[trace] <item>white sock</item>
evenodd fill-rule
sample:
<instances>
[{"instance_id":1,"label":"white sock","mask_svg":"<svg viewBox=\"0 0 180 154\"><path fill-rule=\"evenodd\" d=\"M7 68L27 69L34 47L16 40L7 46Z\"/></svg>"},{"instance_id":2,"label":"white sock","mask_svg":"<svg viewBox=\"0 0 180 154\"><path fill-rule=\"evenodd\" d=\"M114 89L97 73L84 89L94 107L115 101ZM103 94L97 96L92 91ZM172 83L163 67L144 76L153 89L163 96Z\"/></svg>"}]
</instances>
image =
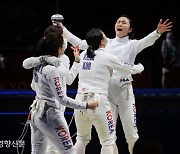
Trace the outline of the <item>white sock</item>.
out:
<instances>
[{"instance_id":1,"label":"white sock","mask_svg":"<svg viewBox=\"0 0 180 154\"><path fill-rule=\"evenodd\" d=\"M113 154L120 154L118 152L118 148L116 144L113 144Z\"/></svg>"},{"instance_id":2,"label":"white sock","mask_svg":"<svg viewBox=\"0 0 180 154\"><path fill-rule=\"evenodd\" d=\"M133 152L134 143L131 143L130 145L130 142L128 146L130 154L134 153Z\"/></svg>"},{"instance_id":3,"label":"white sock","mask_svg":"<svg viewBox=\"0 0 180 154\"><path fill-rule=\"evenodd\" d=\"M107 146L103 145L101 149L101 154L113 154L113 145L109 145Z\"/></svg>"},{"instance_id":4,"label":"white sock","mask_svg":"<svg viewBox=\"0 0 180 154\"><path fill-rule=\"evenodd\" d=\"M81 141L76 141L75 146L75 150L77 154L85 154L85 150L86 146L85 143L84 143Z\"/></svg>"}]
</instances>

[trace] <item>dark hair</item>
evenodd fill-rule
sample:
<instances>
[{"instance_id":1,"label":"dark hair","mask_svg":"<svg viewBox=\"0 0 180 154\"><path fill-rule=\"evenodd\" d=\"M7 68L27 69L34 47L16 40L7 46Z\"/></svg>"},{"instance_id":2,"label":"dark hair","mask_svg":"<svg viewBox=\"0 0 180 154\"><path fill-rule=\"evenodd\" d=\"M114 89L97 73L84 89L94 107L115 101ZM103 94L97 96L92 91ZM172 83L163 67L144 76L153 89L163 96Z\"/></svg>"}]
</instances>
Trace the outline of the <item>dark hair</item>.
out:
<instances>
[{"instance_id":1,"label":"dark hair","mask_svg":"<svg viewBox=\"0 0 180 154\"><path fill-rule=\"evenodd\" d=\"M126 17L129 21L130 25L130 27L132 30L128 35L130 39L133 39L134 37L134 23L131 17L127 14L123 14L118 18L122 17Z\"/></svg>"},{"instance_id":2,"label":"dark hair","mask_svg":"<svg viewBox=\"0 0 180 154\"><path fill-rule=\"evenodd\" d=\"M45 38L47 34L53 32L58 33L60 35L64 34L63 33L63 31L62 27L61 27L57 25L52 25L48 27L47 27L44 32L44 34Z\"/></svg>"},{"instance_id":3,"label":"dark hair","mask_svg":"<svg viewBox=\"0 0 180 154\"><path fill-rule=\"evenodd\" d=\"M102 39L103 39L103 35L100 29L98 28L93 28L87 32L86 37L86 41L89 47L88 47L87 51L87 55L89 58L93 58L95 55L94 50L97 50L98 49Z\"/></svg>"},{"instance_id":4,"label":"dark hair","mask_svg":"<svg viewBox=\"0 0 180 154\"><path fill-rule=\"evenodd\" d=\"M44 33L45 36L38 41L35 52L34 56L49 55L54 56L58 56L58 51L59 47L62 48L63 46L63 42L64 44L62 33L61 29L57 29L57 27L53 26L51 26L47 28Z\"/></svg>"}]
</instances>

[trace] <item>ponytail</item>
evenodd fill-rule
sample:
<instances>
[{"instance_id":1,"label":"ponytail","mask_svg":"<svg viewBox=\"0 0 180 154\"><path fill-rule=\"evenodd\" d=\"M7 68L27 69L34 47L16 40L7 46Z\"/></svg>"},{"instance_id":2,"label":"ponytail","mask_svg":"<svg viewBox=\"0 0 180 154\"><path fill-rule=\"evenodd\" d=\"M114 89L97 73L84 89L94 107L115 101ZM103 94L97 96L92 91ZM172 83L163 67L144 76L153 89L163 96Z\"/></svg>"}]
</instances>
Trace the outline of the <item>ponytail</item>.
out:
<instances>
[{"instance_id":1,"label":"ponytail","mask_svg":"<svg viewBox=\"0 0 180 154\"><path fill-rule=\"evenodd\" d=\"M94 58L96 54L95 53L93 49L92 50L92 46L89 46L87 50L87 57L92 58Z\"/></svg>"},{"instance_id":2,"label":"ponytail","mask_svg":"<svg viewBox=\"0 0 180 154\"><path fill-rule=\"evenodd\" d=\"M86 41L89 46L87 50L87 56L90 58L94 58L96 54L93 52L98 49L102 39L103 39L103 35L100 29L98 28L93 28L87 32L86 37Z\"/></svg>"}]
</instances>

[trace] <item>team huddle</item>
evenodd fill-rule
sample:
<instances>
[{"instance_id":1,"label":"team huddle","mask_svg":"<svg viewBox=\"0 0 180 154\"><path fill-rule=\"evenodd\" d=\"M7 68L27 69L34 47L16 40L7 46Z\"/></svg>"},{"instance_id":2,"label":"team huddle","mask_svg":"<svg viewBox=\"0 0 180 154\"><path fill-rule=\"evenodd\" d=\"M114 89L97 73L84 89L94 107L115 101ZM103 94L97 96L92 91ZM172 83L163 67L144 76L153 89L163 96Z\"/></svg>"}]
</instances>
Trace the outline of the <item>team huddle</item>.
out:
<instances>
[{"instance_id":1,"label":"team huddle","mask_svg":"<svg viewBox=\"0 0 180 154\"><path fill-rule=\"evenodd\" d=\"M120 16L115 24L115 29L116 35L114 39L107 38L104 32L99 28L92 28L86 33L85 40L82 40L70 32L62 23L63 17L58 14L51 16L53 24L45 29L44 34L37 44L36 51L33 56L24 60L22 65L26 69L33 69L33 78L31 84L31 88L36 92L36 96L31 107L29 123L31 128L31 154L85 154L86 147L91 139L91 130L93 125L96 129L101 145L101 154L118 154L118 148L116 144L117 137L115 132L119 130L116 128L118 116L120 117L128 146L130 154L133 154L133 149L135 142L139 139L138 130L136 124L136 113L135 98L132 85L133 79L131 75L141 73L144 69L143 64L134 64L136 56L144 49L154 44L163 32L171 31L172 23L168 19L163 22L160 20L156 29L145 37L139 40L133 39L133 31L132 22L129 16L125 15ZM74 109L75 122L77 130L76 142L73 144L70 133L64 114L66 107ZM67 86L72 84L76 77L78 77L78 87L75 99L66 96ZM65 53L68 43L73 46L74 61L71 67L69 58Z\"/></svg>"}]
</instances>

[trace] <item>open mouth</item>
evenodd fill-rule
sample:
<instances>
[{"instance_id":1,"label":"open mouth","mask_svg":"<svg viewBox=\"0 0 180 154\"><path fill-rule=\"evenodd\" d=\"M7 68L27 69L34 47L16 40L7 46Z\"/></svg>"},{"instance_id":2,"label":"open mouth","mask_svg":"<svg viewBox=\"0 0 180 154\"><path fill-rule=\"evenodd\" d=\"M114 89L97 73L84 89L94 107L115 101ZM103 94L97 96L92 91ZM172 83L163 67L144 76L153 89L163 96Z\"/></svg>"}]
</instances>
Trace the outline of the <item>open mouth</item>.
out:
<instances>
[{"instance_id":1,"label":"open mouth","mask_svg":"<svg viewBox=\"0 0 180 154\"><path fill-rule=\"evenodd\" d=\"M122 28L117 28L117 31L122 31Z\"/></svg>"}]
</instances>

